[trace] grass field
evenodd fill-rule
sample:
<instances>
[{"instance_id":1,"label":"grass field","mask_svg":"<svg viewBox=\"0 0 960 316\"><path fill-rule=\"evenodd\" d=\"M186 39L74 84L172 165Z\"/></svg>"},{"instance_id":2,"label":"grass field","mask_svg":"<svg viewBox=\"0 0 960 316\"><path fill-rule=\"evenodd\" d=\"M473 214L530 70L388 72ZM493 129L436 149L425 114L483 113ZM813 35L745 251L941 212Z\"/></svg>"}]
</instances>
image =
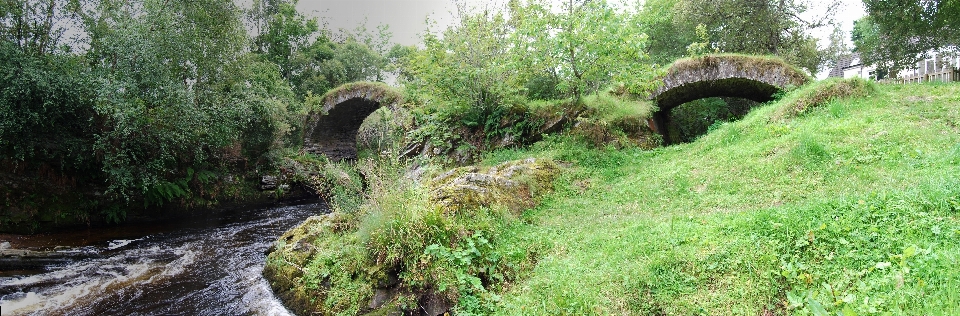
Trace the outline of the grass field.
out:
<instances>
[{"instance_id":1,"label":"grass field","mask_svg":"<svg viewBox=\"0 0 960 316\"><path fill-rule=\"evenodd\" d=\"M534 267L506 286L498 308L503 315L616 314L665 315L960 315L960 84L926 84L922 85L882 85L868 96L828 102L789 118L772 119L784 104L774 103L757 108L740 121L723 124L695 142L648 151L637 149L591 149L567 137L550 138L527 149L492 152L484 158L485 165L534 156L572 164L540 206L521 215L525 223L502 233L505 243L543 250Z\"/></svg>"}]
</instances>

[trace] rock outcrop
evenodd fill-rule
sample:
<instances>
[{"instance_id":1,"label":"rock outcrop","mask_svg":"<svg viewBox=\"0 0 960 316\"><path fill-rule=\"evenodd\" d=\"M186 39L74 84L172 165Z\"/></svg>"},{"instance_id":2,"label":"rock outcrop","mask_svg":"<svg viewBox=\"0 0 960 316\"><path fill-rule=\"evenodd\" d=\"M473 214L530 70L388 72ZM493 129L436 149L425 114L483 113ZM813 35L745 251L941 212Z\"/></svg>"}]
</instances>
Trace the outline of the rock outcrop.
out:
<instances>
[{"instance_id":1,"label":"rock outcrop","mask_svg":"<svg viewBox=\"0 0 960 316\"><path fill-rule=\"evenodd\" d=\"M423 205L387 205L379 203L398 203L396 198L367 203L366 211L336 212L322 216L315 216L283 234L269 251L264 273L276 295L296 314L430 315L441 315L450 311L458 294L440 284L434 283L430 268L433 264L424 246L456 248L458 235L477 228L470 228L469 223L450 224L476 213L504 214L503 207L515 213L535 206L542 195L552 190L553 182L561 168L551 160L525 159L503 163L493 167L464 167L451 170L413 189L428 198L400 200ZM385 255L375 238L386 235L390 251ZM427 222L417 220L418 216L433 218ZM454 239L437 239L437 236L447 236ZM386 260L384 255L400 257ZM400 212L392 217L388 212Z\"/></svg>"}]
</instances>

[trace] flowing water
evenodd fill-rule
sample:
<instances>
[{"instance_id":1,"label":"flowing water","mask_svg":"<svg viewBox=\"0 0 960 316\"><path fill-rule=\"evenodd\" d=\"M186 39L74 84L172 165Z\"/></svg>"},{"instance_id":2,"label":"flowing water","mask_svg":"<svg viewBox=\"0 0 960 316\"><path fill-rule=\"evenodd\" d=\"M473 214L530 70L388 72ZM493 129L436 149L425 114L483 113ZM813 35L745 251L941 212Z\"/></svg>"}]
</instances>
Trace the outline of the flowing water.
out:
<instances>
[{"instance_id":1,"label":"flowing water","mask_svg":"<svg viewBox=\"0 0 960 316\"><path fill-rule=\"evenodd\" d=\"M212 216L167 223L96 229L38 236L0 236L0 246L43 251L53 251L58 257L38 267L11 261L0 262L0 314L5 315L286 315L290 314L275 297L262 275L266 252L278 236L310 216L327 212L326 205L315 203L305 205L226 211Z\"/></svg>"}]
</instances>

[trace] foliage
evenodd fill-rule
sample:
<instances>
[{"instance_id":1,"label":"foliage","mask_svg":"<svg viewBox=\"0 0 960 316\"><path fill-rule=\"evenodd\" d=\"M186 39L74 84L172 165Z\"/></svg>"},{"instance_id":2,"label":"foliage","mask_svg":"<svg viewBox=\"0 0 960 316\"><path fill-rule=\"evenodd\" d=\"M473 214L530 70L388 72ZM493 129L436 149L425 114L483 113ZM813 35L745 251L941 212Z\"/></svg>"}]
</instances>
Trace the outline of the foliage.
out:
<instances>
[{"instance_id":1,"label":"foliage","mask_svg":"<svg viewBox=\"0 0 960 316\"><path fill-rule=\"evenodd\" d=\"M640 94L652 88L652 83L642 81L650 76L654 69L645 62L648 57L645 52L648 36L644 34L635 20L637 15L619 11L605 1L564 2L557 11L548 2L535 0L524 2L515 0L509 2L510 19L509 24L516 28L511 37L514 46L512 60L518 68L540 70L526 75L527 80L548 75L557 80L557 89L567 96L578 100L581 96L600 91L602 87L615 83L623 85L631 92Z\"/></svg>"},{"instance_id":2,"label":"foliage","mask_svg":"<svg viewBox=\"0 0 960 316\"><path fill-rule=\"evenodd\" d=\"M767 54L779 56L793 64L799 65L811 73L816 73L823 63L824 58L819 51L816 39L807 32L828 25L834 10L839 2L831 2L827 4L827 13L816 20L805 20L800 18L811 3L802 0L780 1L765 0L761 1L741 0L708 1L704 0L681 0L673 7L674 24L692 39L698 25L704 25L711 41L707 46L726 53ZM676 30L655 25L657 30L664 31L668 34L651 33L653 37L668 35ZM659 25L665 24L664 20Z\"/></svg>"},{"instance_id":3,"label":"foliage","mask_svg":"<svg viewBox=\"0 0 960 316\"><path fill-rule=\"evenodd\" d=\"M497 107L509 102L510 98L517 94L518 84L513 74L514 70L508 67L508 46L504 45L509 35L509 27L502 12L488 12L472 13L462 6L458 6L460 17L458 23L443 31L442 36L432 33L424 34L424 48L408 58L405 67L410 75L405 85L412 99L433 109L443 108L452 113L462 113L470 111L486 114L492 112Z\"/></svg>"},{"instance_id":4,"label":"foliage","mask_svg":"<svg viewBox=\"0 0 960 316\"><path fill-rule=\"evenodd\" d=\"M300 51L326 42L326 38L322 36L312 44L310 42L311 38L318 29L318 21L314 18L308 18L296 11L297 0L254 0L250 9L245 12L248 23L252 26L254 34L252 43L253 51L263 56L269 61L279 66L282 76L287 79L291 79L294 75L296 68L294 60Z\"/></svg>"},{"instance_id":5,"label":"foliage","mask_svg":"<svg viewBox=\"0 0 960 316\"><path fill-rule=\"evenodd\" d=\"M864 5L869 15L856 23L853 35L853 40L865 63L876 65L880 68L895 70L905 69L923 58L932 50L955 50L960 43L960 4L954 1L873 0L865 0Z\"/></svg>"},{"instance_id":6,"label":"foliage","mask_svg":"<svg viewBox=\"0 0 960 316\"><path fill-rule=\"evenodd\" d=\"M84 222L103 216L121 220L125 211L174 202L181 207L205 207L224 197L241 198L231 187L240 185L235 181L276 166L281 148L301 142L303 118L308 110L298 98L301 83L284 76L292 74L290 67L316 31L315 25L296 13L292 3L280 1L256 2L250 22L258 25L255 53L246 52L249 38L242 22L242 12L234 3L212 0L183 2L102 0L85 2L63 1L6 1L0 7L0 54L3 82L0 142L5 176L22 176L58 172L32 187L63 187L63 182L71 185L80 197L62 196L83 205L100 205L103 214L68 211L57 200L62 192L37 207L36 218L59 214L75 213ZM370 72L358 71L357 64L374 63L374 69L382 64L377 58L366 58L366 48L350 44L327 45L331 50L325 61L345 61L350 67L329 67L320 70L358 72L370 77Z\"/></svg>"},{"instance_id":7,"label":"foliage","mask_svg":"<svg viewBox=\"0 0 960 316\"><path fill-rule=\"evenodd\" d=\"M652 61L660 65L666 65L683 56L687 55L689 45L702 38L696 34L695 29L690 29L677 18L680 0L651 0L642 2L642 7L638 8L638 19L644 30L649 36L648 53Z\"/></svg>"},{"instance_id":8,"label":"foliage","mask_svg":"<svg viewBox=\"0 0 960 316\"><path fill-rule=\"evenodd\" d=\"M86 73L81 59L70 56L48 55L30 55L7 42L0 42L0 64L4 65L0 70L0 156L0 160L12 160L25 164L51 164L60 172L72 172L96 170L92 155L92 139L86 136L95 132L93 107L94 79Z\"/></svg>"},{"instance_id":9,"label":"foliage","mask_svg":"<svg viewBox=\"0 0 960 316\"><path fill-rule=\"evenodd\" d=\"M67 52L71 50L71 40L64 37L70 27L75 26L77 21L75 13L77 2L68 1L15 0L0 2L0 40L13 46L23 53L36 56L48 54Z\"/></svg>"},{"instance_id":10,"label":"foliage","mask_svg":"<svg viewBox=\"0 0 960 316\"><path fill-rule=\"evenodd\" d=\"M847 45L846 33L837 25L831 33L829 37L829 44L823 51L825 67L829 69L837 67L840 59L851 54L851 49Z\"/></svg>"},{"instance_id":11,"label":"foliage","mask_svg":"<svg viewBox=\"0 0 960 316\"><path fill-rule=\"evenodd\" d=\"M708 98L690 102L677 107L671 110L669 123L676 126L678 133L676 136L678 142L690 142L712 130L719 124L732 121L738 120L744 117L749 111L757 103L746 99L726 98Z\"/></svg>"},{"instance_id":12,"label":"foliage","mask_svg":"<svg viewBox=\"0 0 960 316\"><path fill-rule=\"evenodd\" d=\"M134 200L141 194L150 195L166 185L185 177L189 167L205 170L214 169L214 153L217 149L230 146L239 134L243 108L226 106L228 101L223 94L223 80L229 78L222 60L237 60L242 49L243 31L238 18L239 11L231 4L219 2L191 2L174 5L144 0L140 19L133 7L115 11L105 7L98 8L106 11L88 13L88 17L100 15L98 23L112 26L92 35L93 41L88 57L104 67L96 69L100 76L95 111L104 118L104 129L96 138L95 149L102 158L110 195L128 201Z\"/></svg>"},{"instance_id":13,"label":"foliage","mask_svg":"<svg viewBox=\"0 0 960 316\"><path fill-rule=\"evenodd\" d=\"M416 185L400 175L403 165L381 160L372 159L357 163L371 181L365 203L354 208L342 208L325 218L313 218L283 235L268 257L265 273L270 276L276 292L298 311L303 313L356 314L371 311L369 305L375 291L388 294L385 310L393 307L408 311L417 310L430 297L449 303L457 302L456 311L466 314L486 314L496 307L500 299L495 293L520 271L529 267L536 251L535 247L520 248L510 232L519 224L517 215L498 203L526 205L535 200L516 202L521 197L513 195L497 196L490 205L471 205L456 209L438 206L437 192L431 187ZM498 174L514 185L509 189L529 193L525 197L534 199L548 191L557 167L550 162L537 161L501 165L496 168L473 169L435 178L440 187L477 176ZM442 199L467 199L465 196L440 195Z\"/></svg>"}]
</instances>

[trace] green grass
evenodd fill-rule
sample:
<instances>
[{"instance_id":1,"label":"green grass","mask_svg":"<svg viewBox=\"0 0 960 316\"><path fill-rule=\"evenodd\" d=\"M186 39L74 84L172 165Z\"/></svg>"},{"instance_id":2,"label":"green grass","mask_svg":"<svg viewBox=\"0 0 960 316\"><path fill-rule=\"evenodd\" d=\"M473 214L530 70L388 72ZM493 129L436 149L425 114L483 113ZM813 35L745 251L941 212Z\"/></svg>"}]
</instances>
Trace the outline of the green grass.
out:
<instances>
[{"instance_id":1,"label":"green grass","mask_svg":"<svg viewBox=\"0 0 960 316\"><path fill-rule=\"evenodd\" d=\"M932 84L928 85L885 85L863 97L829 101L790 120L770 120L786 103L777 103L756 108L741 121L724 124L696 142L648 151L637 149L592 149L566 137L549 138L525 150L498 151L485 156L484 165L533 156L551 158L573 164L572 171L563 173L553 193L538 207L521 215L527 224L510 230L513 237L545 244L535 267L502 292L498 313L507 315L608 314L670 315L756 315L764 313L794 315L960 315L960 109L960 84Z\"/></svg>"}]
</instances>

